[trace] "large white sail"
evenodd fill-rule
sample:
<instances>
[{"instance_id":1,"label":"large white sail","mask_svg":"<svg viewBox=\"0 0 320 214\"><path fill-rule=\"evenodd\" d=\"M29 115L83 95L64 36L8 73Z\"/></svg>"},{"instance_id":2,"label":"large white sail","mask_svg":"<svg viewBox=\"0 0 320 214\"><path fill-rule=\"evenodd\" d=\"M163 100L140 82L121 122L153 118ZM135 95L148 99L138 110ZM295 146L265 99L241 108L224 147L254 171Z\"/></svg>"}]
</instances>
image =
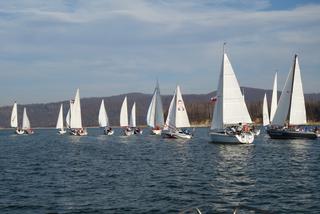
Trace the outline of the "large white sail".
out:
<instances>
[{"instance_id":1,"label":"large white sail","mask_svg":"<svg viewBox=\"0 0 320 214\"><path fill-rule=\"evenodd\" d=\"M70 128L74 129L78 129L82 128L81 108L80 101L80 96L79 89L77 89L76 95L70 112L71 117L70 122Z\"/></svg>"},{"instance_id":2,"label":"large white sail","mask_svg":"<svg viewBox=\"0 0 320 214\"><path fill-rule=\"evenodd\" d=\"M170 128L175 128L190 127L190 124L186 109L181 93L179 85L178 85L176 89L170 104L167 118L166 122L166 126Z\"/></svg>"},{"instance_id":3,"label":"large white sail","mask_svg":"<svg viewBox=\"0 0 320 214\"><path fill-rule=\"evenodd\" d=\"M63 104L61 104L60 108L57 122L56 127L58 129L64 130L62 129L64 129L63 122Z\"/></svg>"},{"instance_id":4,"label":"large white sail","mask_svg":"<svg viewBox=\"0 0 320 214\"><path fill-rule=\"evenodd\" d=\"M263 126L268 126L270 123L268 108L267 97L265 93L263 101Z\"/></svg>"},{"instance_id":5,"label":"large white sail","mask_svg":"<svg viewBox=\"0 0 320 214\"><path fill-rule=\"evenodd\" d=\"M104 100L102 100L101 103L99 111L98 122L99 120L99 126L101 127L105 127L109 126L109 122L107 114L105 107Z\"/></svg>"},{"instance_id":6,"label":"large white sail","mask_svg":"<svg viewBox=\"0 0 320 214\"><path fill-rule=\"evenodd\" d=\"M289 124L292 125L297 125L306 124L307 122L306 115L305 102L302 84L300 68L298 61L298 57L297 55L295 56L294 69L295 70L294 75L292 93L292 99L291 99Z\"/></svg>"},{"instance_id":7,"label":"large white sail","mask_svg":"<svg viewBox=\"0 0 320 214\"><path fill-rule=\"evenodd\" d=\"M190 127L189 117L188 119L188 117L186 108L182 96L179 85L178 85L176 89L176 115L175 119L176 119L175 125L177 128L186 127Z\"/></svg>"},{"instance_id":8,"label":"large white sail","mask_svg":"<svg viewBox=\"0 0 320 214\"><path fill-rule=\"evenodd\" d=\"M122 104L120 114L120 126L123 127L127 127L128 125L128 114L127 101L127 97L125 97Z\"/></svg>"},{"instance_id":9,"label":"large white sail","mask_svg":"<svg viewBox=\"0 0 320 214\"><path fill-rule=\"evenodd\" d=\"M135 101L132 107L130 119L130 123L129 126L132 127L136 127L136 104Z\"/></svg>"},{"instance_id":10,"label":"large white sail","mask_svg":"<svg viewBox=\"0 0 320 214\"><path fill-rule=\"evenodd\" d=\"M234 72L231 64L228 58L226 53L224 53L223 56L220 76L219 79L217 94L217 98L214 110L212 123L211 125L211 129L223 129L225 125L231 124L246 123L252 123L252 121L247 108L241 92L240 87Z\"/></svg>"},{"instance_id":11,"label":"large white sail","mask_svg":"<svg viewBox=\"0 0 320 214\"><path fill-rule=\"evenodd\" d=\"M17 103L15 102L12 109L11 116L11 127L17 128L18 126L18 118L17 107Z\"/></svg>"},{"instance_id":12,"label":"large white sail","mask_svg":"<svg viewBox=\"0 0 320 214\"><path fill-rule=\"evenodd\" d=\"M25 130L30 129L31 128L30 123L26 110L26 108L24 108L23 115L22 129Z\"/></svg>"},{"instance_id":13,"label":"large white sail","mask_svg":"<svg viewBox=\"0 0 320 214\"><path fill-rule=\"evenodd\" d=\"M157 83L156 88L155 88L151 102L148 109L147 116L147 125L153 128L158 127L163 127L164 123L163 110L159 86L157 81Z\"/></svg>"},{"instance_id":14,"label":"large white sail","mask_svg":"<svg viewBox=\"0 0 320 214\"><path fill-rule=\"evenodd\" d=\"M275 73L273 86L272 97L271 104L270 117L270 121L272 121L277 108L278 97L277 95L278 91L277 86L277 73Z\"/></svg>"},{"instance_id":15,"label":"large white sail","mask_svg":"<svg viewBox=\"0 0 320 214\"><path fill-rule=\"evenodd\" d=\"M289 73L280 97L277 109L275 113L274 117L272 121L272 125L284 125L288 117L290 111L290 115L289 124L294 125L300 125L306 123L306 118L305 105L302 85L301 78L300 69L299 67L297 55L295 55L294 62L292 68Z\"/></svg>"},{"instance_id":16,"label":"large white sail","mask_svg":"<svg viewBox=\"0 0 320 214\"><path fill-rule=\"evenodd\" d=\"M175 128L175 121L176 113L175 115L176 103L176 91L175 91L172 99L169 106L168 114L166 119L165 128L163 129L168 130L169 127L174 128Z\"/></svg>"}]
</instances>

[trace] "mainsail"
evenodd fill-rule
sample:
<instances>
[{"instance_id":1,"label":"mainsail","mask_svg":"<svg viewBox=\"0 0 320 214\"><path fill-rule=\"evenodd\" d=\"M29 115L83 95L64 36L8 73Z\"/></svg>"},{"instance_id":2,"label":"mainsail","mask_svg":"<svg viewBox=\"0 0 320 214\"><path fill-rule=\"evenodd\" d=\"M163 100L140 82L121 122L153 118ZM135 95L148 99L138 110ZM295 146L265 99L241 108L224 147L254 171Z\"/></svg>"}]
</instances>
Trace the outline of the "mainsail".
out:
<instances>
[{"instance_id":1,"label":"mainsail","mask_svg":"<svg viewBox=\"0 0 320 214\"><path fill-rule=\"evenodd\" d=\"M130 119L130 125L128 126L132 127L136 127L136 104L135 101L132 107Z\"/></svg>"},{"instance_id":2,"label":"mainsail","mask_svg":"<svg viewBox=\"0 0 320 214\"><path fill-rule=\"evenodd\" d=\"M127 127L128 125L128 116L127 101L127 97L125 97L122 104L120 114L120 126L123 127Z\"/></svg>"},{"instance_id":3,"label":"mainsail","mask_svg":"<svg viewBox=\"0 0 320 214\"><path fill-rule=\"evenodd\" d=\"M219 80L217 92L217 99L214 110L213 114L213 118L211 126L211 129L223 129L225 125L228 125L242 123L252 123L250 116L241 92L239 84L234 72L231 64L228 58L226 53L224 53L223 56L220 75Z\"/></svg>"},{"instance_id":4,"label":"mainsail","mask_svg":"<svg viewBox=\"0 0 320 214\"><path fill-rule=\"evenodd\" d=\"M268 109L267 97L265 93L263 103L263 126L267 126L271 123L270 122L269 116Z\"/></svg>"},{"instance_id":5,"label":"mainsail","mask_svg":"<svg viewBox=\"0 0 320 214\"><path fill-rule=\"evenodd\" d=\"M104 100L102 100L101 103L99 111L98 122L99 120L99 126L101 127L105 127L109 126L109 122L107 114L105 107Z\"/></svg>"},{"instance_id":6,"label":"mainsail","mask_svg":"<svg viewBox=\"0 0 320 214\"><path fill-rule=\"evenodd\" d=\"M79 89L77 89L77 90L73 105L70 106L70 117L71 115L70 122L70 128L75 129L81 129L82 127L81 109L80 100L80 96Z\"/></svg>"},{"instance_id":7,"label":"mainsail","mask_svg":"<svg viewBox=\"0 0 320 214\"><path fill-rule=\"evenodd\" d=\"M270 117L270 121L272 121L277 108L278 97L277 94L278 93L277 88L277 73L275 73L273 86L272 97L271 104Z\"/></svg>"},{"instance_id":8,"label":"mainsail","mask_svg":"<svg viewBox=\"0 0 320 214\"><path fill-rule=\"evenodd\" d=\"M23 115L22 129L25 130L30 129L31 128L30 123L26 110L26 108L24 108Z\"/></svg>"},{"instance_id":9,"label":"mainsail","mask_svg":"<svg viewBox=\"0 0 320 214\"><path fill-rule=\"evenodd\" d=\"M17 103L15 102L12 109L11 118L11 127L17 128L18 126L18 118L17 107Z\"/></svg>"},{"instance_id":10,"label":"mainsail","mask_svg":"<svg viewBox=\"0 0 320 214\"><path fill-rule=\"evenodd\" d=\"M163 127L164 123L164 120L162 103L161 99L159 86L158 81L156 87L157 88L155 88L151 102L148 109L147 116L147 125L153 128L159 127L159 128Z\"/></svg>"},{"instance_id":11,"label":"mainsail","mask_svg":"<svg viewBox=\"0 0 320 214\"><path fill-rule=\"evenodd\" d=\"M57 122L56 127L58 129L64 130L62 129L64 129L63 122L63 104L61 104L60 108Z\"/></svg>"},{"instance_id":12,"label":"mainsail","mask_svg":"<svg viewBox=\"0 0 320 214\"><path fill-rule=\"evenodd\" d=\"M170 128L175 128L190 127L190 124L186 109L181 93L179 85L177 85L176 89L170 104L167 118L166 122L166 126Z\"/></svg>"},{"instance_id":13,"label":"mainsail","mask_svg":"<svg viewBox=\"0 0 320 214\"><path fill-rule=\"evenodd\" d=\"M302 85L300 69L298 61L298 56L295 54L293 66L289 73L280 97L277 109L275 113L274 117L272 121L272 125L285 125L286 120L289 118L289 125L299 125L306 124L306 114L304 97Z\"/></svg>"}]
</instances>

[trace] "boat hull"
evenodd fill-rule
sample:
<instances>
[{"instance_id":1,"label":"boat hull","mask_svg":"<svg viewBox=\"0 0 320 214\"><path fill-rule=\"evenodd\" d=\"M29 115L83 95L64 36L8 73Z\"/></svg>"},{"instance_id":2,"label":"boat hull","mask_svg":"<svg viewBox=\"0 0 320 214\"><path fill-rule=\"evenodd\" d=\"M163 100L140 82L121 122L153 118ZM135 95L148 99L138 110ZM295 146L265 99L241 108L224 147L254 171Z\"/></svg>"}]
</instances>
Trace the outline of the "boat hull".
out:
<instances>
[{"instance_id":1,"label":"boat hull","mask_svg":"<svg viewBox=\"0 0 320 214\"><path fill-rule=\"evenodd\" d=\"M193 137L191 136L193 135L179 132L165 132L164 134L163 132L163 136L164 138L179 139L190 139Z\"/></svg>"},{"instance_id":2,"label":"boat hull","mask_svg":"<svg viewBox=\"0 0 320 214\"><path fill-rule=\"evenodd\" d=\"M124 132L125 137L126 136L130 136L134 134L134 131L133 130L129 130L125 129Z\"/></svg>"},{"instance_id":3,"label":"boat hull","mask_svg":"<svg viewBox=\"0 0 320 214\"><path fill-rule=\"evenodd\" d=\"M104 134L110 136L114 134L114 130L110 129L104 129Z\"/></svg>"},{"instance_id":4,"label":"boat hull","mask_svg":"<svg viewBox=\"0 0 320 214\"><path fill-rule=\"evenodd\" d=\"M79 136L85 136L89 134L87 132L86 129L81 129L83 130L77 129L73 129L69 131L70 135Z\"/></svg>"},{"instance_id":5,"label":"boat hull","mask_svg":"<svg viewBox=\"0 0 320 214\"><path fill-rule=\"evenodd\" d=\"M17 135L21 135L25 133L24 130L16 129L15 132Z\"/></svg>"},{"instance_id":6,"label":"boat hull","mask_svg":"<svg viewBox=\"0 0 320 214\"><path fill-rule=\"evenodd\" d=\"M212 143L216 143L235 144L249 144L253 143L254 139L254 134L250 133L234 134L228 134L215 132L211 132L209 133L211 140Z\"/></svg>"},{"instance_id":7,"label":"boat hull","mask_svg":"<svg viewBox=\"0 0 320 214\"><path fill-rule=\"evenodd\" d=\"M152 135L161 135L162 131L161 129L152 129L151 132Z\"/></svg>"},{"instance_id":8,"label":"boat hull","mask_svg":"<svg viewBox=\"0 0 320 214\"><path fill-rule=\"evenodd\" d=\"M66 133L66 130L59 130L59 134L62 135Z\"/></svg>"},{"instance_id":9,"label":"boat hull","mask_svg":"<svg viewBox=\"0 0 320 214\"><path fill-rule=\"evenodd\" d=\"M270 137L270 138L275 139L315 139L317 138L317 134L313 132L305 132L289 130L273 129L268 129L267 132Z\"/></svg>"}]
</instances>

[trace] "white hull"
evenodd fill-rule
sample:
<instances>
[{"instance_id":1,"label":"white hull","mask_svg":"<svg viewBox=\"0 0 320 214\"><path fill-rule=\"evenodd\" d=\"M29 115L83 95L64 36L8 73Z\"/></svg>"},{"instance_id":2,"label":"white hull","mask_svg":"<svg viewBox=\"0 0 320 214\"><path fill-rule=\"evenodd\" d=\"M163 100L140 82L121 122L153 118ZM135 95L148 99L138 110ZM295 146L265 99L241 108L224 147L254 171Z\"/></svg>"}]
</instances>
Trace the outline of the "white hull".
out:
<instances>
[{"instance_id":1,"label":"white hull","mask_svg":"<svg viewBox=\"0 0 320 214\"><path fill-rule=\"evenodd\" d=\"M175 132L169 132L163 133L163 137L166 138L181 139L190 139L193 137L191 136L193 135L184 133L177 131Z\"/></svg>"},{"instance_id":2,"label":"white hull","mask_svg":"<svg viewBox=\"0 0 320 214\"><path fill-rule=\"evenodd\" d=\"M112 130L108 129L104 129L104 134L110 136L114 134L114 130L110 129Z\"/></svg>"},{"instance_id":3,"label":"white hull","mask_svg":"<svg viewBox=\"0 0 320 214\"><path fill-rule=\"evenodd\" d=\"M161 135L162 131L161 129L152 129L151 132L152 135Z\"/></svg>"},{"instance_id":4,"label":"white hull","mask_svg":"<svg viewBox=\"0 0 320 214\"><path fill-rule=\"evenodd\" d=\"M79 136L86 136L88 134L86 129L81 130L79 129L73 129L69 131L70 135Z\"/></svg>"},{"instance_id":5,"label":"white hull","mask_svg":"<svg viewBox=\"0 0 320 214\"><path fill-rule=\"evenodd\" d=\"M242 134L229 135L224 133L210 132L209 134L211 138L211 142L213 143L217 143L238 144L249 144L253 142L254 140L254 134L250 133L240 133Z\"/></svg>"},{"instance_id":6,"label":"white hull","mask_svg":"<svg viewBox=\"0 0 320 214\"><path fill-rule=\"evenodd\" d=\"M59 134L62 135L66 133L66 130L59 130Z\"/></svg>"},{"instance_id":7,"label":"white hull","mask_svg":"<svg viewBox=\"0 0 320 214\"><path fill-rule=\"evenodd\" d=\"M16 129L15 132L17 135L21 135L24 134L24 130L20 130Z\"/></svg>"},{"instance_id":8,"label":"white hull","mask_svg":"<svg viewBox=\"0 0 320 214\"><path fill-rule=\"evenodd\" d=\"M124 135L126 136L130 136L134 134L134 130L130 130L126 129L124 131Z\"/></svg>"}]
</instances>

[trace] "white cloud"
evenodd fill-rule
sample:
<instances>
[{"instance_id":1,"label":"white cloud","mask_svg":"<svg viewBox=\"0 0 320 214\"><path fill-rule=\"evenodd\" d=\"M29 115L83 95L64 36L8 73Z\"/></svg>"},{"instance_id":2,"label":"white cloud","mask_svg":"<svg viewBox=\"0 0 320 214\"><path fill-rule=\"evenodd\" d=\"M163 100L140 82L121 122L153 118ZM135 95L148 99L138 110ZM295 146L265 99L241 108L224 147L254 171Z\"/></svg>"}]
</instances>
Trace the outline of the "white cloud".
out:
<instances>
[{"instance_id":1,"label":"white cloud","mask_svg":"<svg viewBox=\"0 0 320 214\"><path fill-rule=\"evenodd\" d=\"M229 54L241 84L254 87L271 88L272 76L276 68L279 70L279 77L282 82L289 68L293 54L297 51L303 59L301 63L304 81L308 82L305 87L306 91L315 91L317 71L319 67L319 39L320 5L308 5L286 10L271 10L271 2L264 0L240 0L218 0L214 1L204 0L193 1L159 0L86 1L82 0L62 1L11 0L9 1L0 1L0 69L4 74L0 83L0 97L4 97L1 103L7 104L9 96L19 96L18 93L5 94L9 86L3 82L10 78L11 84L22 87L31 93L36 90L46 91L46 87L55 88L58 80L66 91L81 84L82 91L86 90L94 96L101 89L113 94L135 91L152 92L155 77L162 79L163 93L171 93L176 83L185 84L183 93L198 92L206 93L215 89L221 60L221 43L227 40ZM27 83L16 78L23 76L28 71ZM122 84L123 79L133 80L116 88L115 83ZM63 93L51 99L67 99ZM30 97L32 103L45 98ZM38 83L29 88L27 84L34 80ZM76 76L75 80L70 85L70 78ZM256 79L263 72L264 79ZM139 88L135 87L140 79ZM61 74L65 78L57 78ZM269 78L271 83L265 80Z\"/></svg>"}]
</instances>

